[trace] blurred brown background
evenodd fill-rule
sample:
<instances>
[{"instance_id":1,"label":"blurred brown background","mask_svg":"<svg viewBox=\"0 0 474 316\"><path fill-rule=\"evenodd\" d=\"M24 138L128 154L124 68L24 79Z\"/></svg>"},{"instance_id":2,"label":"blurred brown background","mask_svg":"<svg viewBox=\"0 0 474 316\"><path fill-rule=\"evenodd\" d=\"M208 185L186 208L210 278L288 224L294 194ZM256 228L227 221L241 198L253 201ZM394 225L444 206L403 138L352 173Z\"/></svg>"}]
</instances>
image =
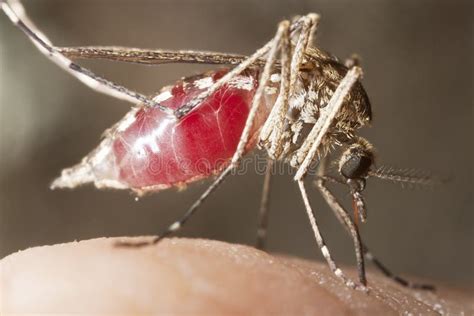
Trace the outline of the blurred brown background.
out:
<instances>
[{"instance_id":1,"label":"blurred brown background","mask_svg":"<svg viewBox=\"0 0 474 316\"><path fill-rule=\"evenodd\" d=\"M273 36L277 24L281 19L309 12L318 12L323 16L317 38L318 44L343 59L355 52L362 56L365 73L364 83L372 102L374 114L373 128L362 131L377 147L379 163L432 170L444 176L455 177L449 184L433 190L403 189L398 185L375 180L370 181L366 190L370 221L362 227L363 236L374 253L396 272L418 275L465 286L473 284L472 107L473 8L470 1L336 1L330 0L294 1L248 0L244 1L203 0L160 1L112 0L93 1L25 0L25 5L33 20L58 46L117 45L151 48L210 50L250 54ZM71 191L49 191L48 186L61 169L76 163L98 143L101 133L126 113L130 105L92 91L51 63L37 51L21 32L14 28L4 15L0 13L0 257L26 247L104 236L153 234L160 231L179 216L205 188L207 183L195 184L182 193L170 190L135 201L131 193L123 191L98 191L90 186ZM249 174L229 179L189 223L180 235L217 239L237 243L254 244L262 178ZM288 175L274 180L268 250L311 258L320 258L296 187ZM150 93L184 75L190 75L212 67L191 65L169 65L150 67L103 62L84 62L96 72L141 92ZM353 246L321 198L313 190L312 200L330 248L340 262L353 264ZM339 191L339 196L348 198L344 191Z\"/></svg>"}]
</instances>

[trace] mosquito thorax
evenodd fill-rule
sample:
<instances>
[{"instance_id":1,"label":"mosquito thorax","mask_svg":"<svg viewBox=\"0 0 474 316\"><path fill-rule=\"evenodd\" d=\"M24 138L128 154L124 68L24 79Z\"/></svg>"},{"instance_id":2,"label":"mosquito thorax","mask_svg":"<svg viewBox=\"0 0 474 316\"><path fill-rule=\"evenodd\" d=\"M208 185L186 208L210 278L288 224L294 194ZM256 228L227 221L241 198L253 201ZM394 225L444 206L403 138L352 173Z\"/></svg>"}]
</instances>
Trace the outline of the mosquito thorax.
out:
<instances>
[{"instance_id":1,"label":"mosquito thorax","mask_svg":"<svg viewBox=\"0 0 474 316\"><path fill-rule=\"evenodd\" d=\"M293 93L290 97L285 115L285 120L282 128L280 145L276 146L270 137L265 137L275 132L268 133L260 138L260 147L266 150L271 158L287 161L296 168L301 164L302 154L300 150L312 129L319 119L338 85L349 69L335 58L317 49L312 49L303 63L293 89ZM369 124L371 120L371 109L368 97L361 83L357 82L344 102L342 109L336 117L334 124L325 137L320 152L323 155L336 146L350 143L359 128ZM273 83L279 82L279 76L275 75L270 78ZM277 129L278 125L270 128Z\"/></svg>"}]
</instances>

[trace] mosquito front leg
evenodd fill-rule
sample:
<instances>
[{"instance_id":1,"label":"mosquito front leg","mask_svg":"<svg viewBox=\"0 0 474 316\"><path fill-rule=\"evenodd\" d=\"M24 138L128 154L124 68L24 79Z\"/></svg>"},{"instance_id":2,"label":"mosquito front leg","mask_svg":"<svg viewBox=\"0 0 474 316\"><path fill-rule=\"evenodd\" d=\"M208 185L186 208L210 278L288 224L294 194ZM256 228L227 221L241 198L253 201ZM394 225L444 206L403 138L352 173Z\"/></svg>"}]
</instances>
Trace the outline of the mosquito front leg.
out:
<instances>
[{"instance_id":1,"label":"mosquito front leg","mask_svg":"<svg viewBox=\"0 0 474 316\"><path fill-rule=\"evenodd\" d=\"M250 132L262 98L267 83L271 74L272 69L281 41L283 35L286 34L289 27L289 21L284 21L280 23L276 36L270 42L272 44L269 50L266 63L260 78L258 87L253 98L251 107L241 136L235 152L232 157L230 163L227 167L201 196L186 212L180 219L172 224L161 234L150 241L137 243L121 242L118 246L127 246L136 247L156 244L164 238L179 230L191 217L197 211L199 207L207 198L224 180L238 165L243 155L250 136Z\"/></svg>"},{"instance_id":2,"label":"mosquito front leg","mask_svg":"<svg viewBox=\"0 0 474 316\"><path fill-rule=\"evenodd\" d=\"M345 275L340 268L338 268L335 262L332 258L318 227L313 211L311 207L310 203L303 180L297 180L299 187L310 222L317 243L332 272L348 286L348 287L364 291L368 290L365 284L365 278L362 284L357 284Z\"/></svg>"},{"instance_id":3,"label":"mosquito front leg","mask_svg":"<svg viewBox=\"0 0 474 316\"><path fill-rule=\"evenodd\" d=\"M325 184L326 176L318 176L315 181L315 184L321 193L323 197L334 213L336 217L353 239L355 244L356 244L355 239L358 239L360 247L366 259L374 263L374 264L384 275L405 287L416 289L429 290L434 290L433 285L413 283L393 273L379 260L373 255L360 239L357 228L345 209L342 206ZM360 276L364 268L363 263L360 258L360 251L356 245L356 253L359 275Z\"/></svg>"},{"instance_id":4,"label":"mosquito front leg","mask_svg":"<svg viewBox=\"0 0 474 316\"><path fill-rule=\"evenodd\" d=\"M168 114L173 115L173 111L163 106L142 94L128 89L120 85L114 83L95 74L91 71L75 63L63 55L56 47L52 45L49 39L31 23L25 12L24 8L19 0L0 0L0 7L5 13L14 25L24 32L38 49L42 53L61 68L75 77L83 83L93 89L101 93L136 104L137 102L158 108Z\"/></svg>"},{"instance_id":5,"label":"mosquito front leg","mask_svg":"<svg viewBox=\"0 0 474 316\"><path fill-rule=\"evenodd\" d=\"M268 223L269 201L270 193L271 179L274 160L267 158L267 162L264 179L262 194L259 212L258 217L257 238L256 247L258 249L264 250L265 246L267 231Z\"/></svg>"},{"instance_id":6,"label":"mosquito front leg","mask_svg":"<svg viewBox=\"0 0 474 316\"><path fill-rule=\"evenodd\" d=\"M392 272L379 260L369 251L369 249L364 246L364 253L366 258L370 261L387 277L391 279L395 282L401 285L401 286L417 290L434 291L436 290L435 286L431 285L432 284L415 283L401 277L397 275Z\"/></svg>"},{"instance_id":7,"label":"mosquito front leg","mask_svg":"<svg viewBox=\"0 0 474 316\"><path fill-rule=\"evenodd\" d=\"M350 217L342 208L337 202L335 198L327 188L324 184L324 180L319 177L315 182L319 190L326 201L335 213L337 218L348 232L353 240L356 257L357 267L359 279L360 282L365 285L367 284L364 259L363 252L363 248L358 228Z\"/></svg>"}]
</instances>

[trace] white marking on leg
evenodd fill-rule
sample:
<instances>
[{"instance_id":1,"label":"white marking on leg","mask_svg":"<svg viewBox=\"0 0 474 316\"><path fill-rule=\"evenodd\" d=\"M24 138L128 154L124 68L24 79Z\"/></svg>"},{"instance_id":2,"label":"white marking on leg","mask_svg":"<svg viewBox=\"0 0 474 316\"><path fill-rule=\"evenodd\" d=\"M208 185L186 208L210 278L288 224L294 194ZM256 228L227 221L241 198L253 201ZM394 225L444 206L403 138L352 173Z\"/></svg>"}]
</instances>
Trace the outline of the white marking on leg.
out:
<instances>
[{"instance_id":1,"label":"white marking on leg","mask_svg":"<svg viewBox=\"0 0 474 316\"><path fill-rule=\"evenodd\" d=\"M169 226L169 231L173 231L172 232L176 231L181 228L181 226L180 222L177 222L173 223L173 224Z\"/></svg>"},{"instance_id":2,"label":"white marking on leg","mask_svg":"<svg viewBox=\"0 0 474 316\"><path fill-rule=\"evenodd\" d=\"M321 251L323 255L325 258L329 258L330 256L327 246L323 246L321 249Z\"/></svg>"},{"instance_id":3,"label":"white marking on leg","mask_svg":"<svg viewBox=\"0 0 474 316\"><path fill-rule=\"evenodd\" d=\"M19 22L19 18L18 17L15 13L6 2L2 2L1 5L1 7L10 20L15 24L16 24Z\"/></svg>"}]
</instances>

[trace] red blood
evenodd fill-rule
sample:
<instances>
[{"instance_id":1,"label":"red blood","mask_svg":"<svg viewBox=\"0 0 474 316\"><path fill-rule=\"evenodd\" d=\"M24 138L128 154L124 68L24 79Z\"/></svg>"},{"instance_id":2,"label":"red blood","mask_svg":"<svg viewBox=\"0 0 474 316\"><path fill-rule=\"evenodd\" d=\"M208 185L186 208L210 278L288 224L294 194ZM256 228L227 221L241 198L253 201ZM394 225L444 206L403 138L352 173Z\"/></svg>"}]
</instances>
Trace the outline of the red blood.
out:
<instances>
[{"instance_id":1,"label":"red blood","mask_svg":"<svg viewBox=\"0 0 474 316\"><path fill-rule=\"evenodd\" d=\"M122 131L117 131L114 136L112 153L115 157L115 165L118 170L119 181L129 187L138 189L147 188L159 189L191 182L206 177L219 171L226 166L235 151L245 123L256 87L257 78L255 72L238 76L217 91L191 112L179 120L169 116L155 108L143 107L138 110L132 123ZM160 103L175 110L185 104L205 90L206 84L225 74L225 69L202 76L191 78L178 83L168 91L171 93L170 97ZM252 142L246 149L250 149L254 144L259 129L267 116L271 105L264 100L251 133Z\"/></svg>"}]
</instances>

